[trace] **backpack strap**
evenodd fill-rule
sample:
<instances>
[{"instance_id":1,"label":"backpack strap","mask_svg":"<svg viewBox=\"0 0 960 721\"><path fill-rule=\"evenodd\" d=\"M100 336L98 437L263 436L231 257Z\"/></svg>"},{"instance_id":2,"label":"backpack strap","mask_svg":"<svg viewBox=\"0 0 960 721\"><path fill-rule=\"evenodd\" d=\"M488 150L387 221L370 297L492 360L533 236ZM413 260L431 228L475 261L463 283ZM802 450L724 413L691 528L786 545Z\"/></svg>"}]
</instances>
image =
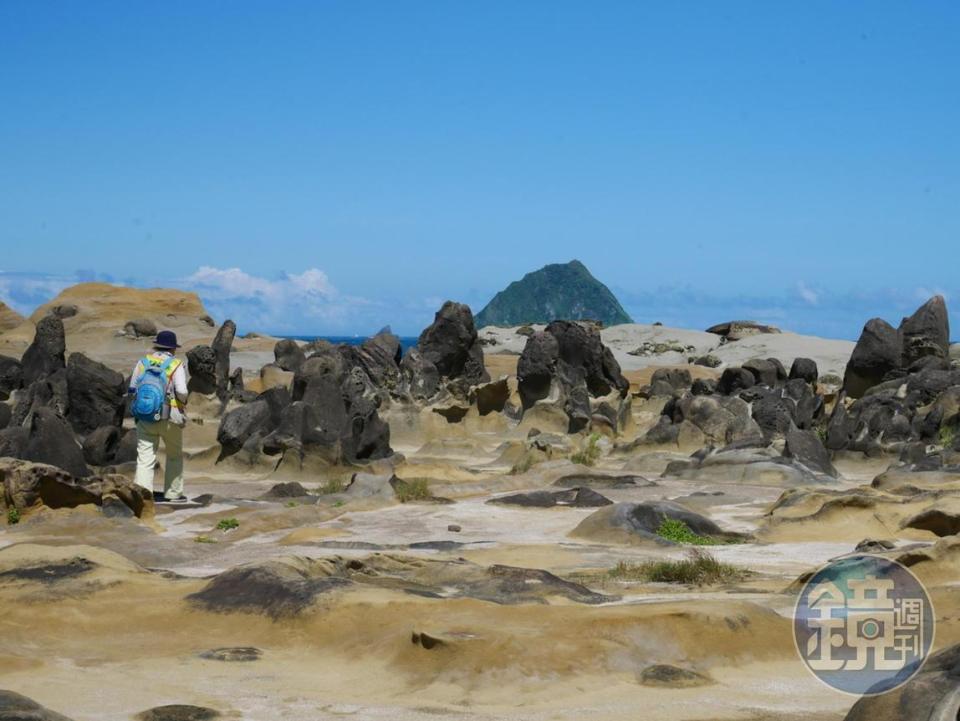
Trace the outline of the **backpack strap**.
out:
<instances>
[{"instance_id":1,"label":"backpack strap","mask_svg":"<svg viewBox=\"0 0 960 721\"><path fill-rule=\"evenodd\" d=\"M161 370L166 376L168 383L168 388L174 373L181 367L182 363L180 360L170 355L161 366ZM171 408L175 408L180 409L180 403L176 396L176 392L168 393L168 402Z\"/></svg>"}]
</instances>

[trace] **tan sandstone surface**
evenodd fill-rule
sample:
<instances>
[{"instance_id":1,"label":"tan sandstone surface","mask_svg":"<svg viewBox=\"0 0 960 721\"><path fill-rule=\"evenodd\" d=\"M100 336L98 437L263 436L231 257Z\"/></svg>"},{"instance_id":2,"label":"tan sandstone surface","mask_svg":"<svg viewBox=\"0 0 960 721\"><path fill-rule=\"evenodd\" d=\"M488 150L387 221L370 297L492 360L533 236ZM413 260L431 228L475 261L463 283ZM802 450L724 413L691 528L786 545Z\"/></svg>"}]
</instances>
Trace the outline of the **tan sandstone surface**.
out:
<instances>
[{"instance_id":1,"label":"tan sandstone surface","mask_svg":"<svg viewBox=\"0 0 960 721\"><path fill-rule=\"evenodd\" d=\"M31 510L18 524L0 527L0 683L78 721L120 721L153 706L178 703L214 708L225 718L260 720L384 719L679 720L842 720L854 700L816 681L797 656L791 632L795 580L872 536L912 549L914 569L935 598L939 648L960 641L960 609L956 597L960 544L902 523L932 505L960 512L960 485L929 495L902 496L869 484L892 460L851 456L837 461L840 477L827 486L795 486L782 482L734 482L722 476L692 480L664 473L670 461L686 459L691 449L633 444L656 420L663 400L634 398L631 422L621 436L598 436L599 458L590 466L570 459L592 441L584 435L567 436L545 416L510 424L499 414L480 417L474 407L455 423L432 410L383 409L397 456L362 467L311 466L298 471L264 458L252 466L234 458L217 464L217 418L196 410L186 432L188 494L207 497L185 508L157 507L154 521L106 517L92 508ZM742 541L710 547L716 558L748 573L738 580L703 586L623 580L611 572L618 564L684 558L688 550L651 541L631 542L584 522L599 509L564 506L541 508L489 503L514 493L562 489L572 476L617 504L670 500L710 519ZM65 319L68 347L122 368L147 342L114 335L147 297L83 286L51 304L76 303L78 314ZM690 342L731 362L756 355L817 355L825 372L842 369L849 343L762 335L725 344L691 331ZM624 352L642 339L677 334L668 328L634 326L604 331L635 390L648 382L654 366L686 365L678 353L653 363ZM213 332L195 295L156 295L154 321L173 328L189 343L210 341ZM642 681L647 668L666 663L701 675L704 685L655 686ZM491 377L507 376L516 399L516 360L510 340L485 349ZM270 361L269 342L237 342L235 359ZM429 488L428 496L405 500L389 482L391 475ZM264 496L278 481L298 481L310 496L271 498ZM258 583L282 586L281 600L261 609ZM258 649L255 660L223 660L221 649ZM717 370L687 365L697 377L716 377ZM543 449L530 449L534 427L541 432ZM13 344L24 335L15 330L0 341ZM236 529L217 528L225 519L236 519ZM371 477L350 482L357 470Z\"/></svg>"}]
</instances>

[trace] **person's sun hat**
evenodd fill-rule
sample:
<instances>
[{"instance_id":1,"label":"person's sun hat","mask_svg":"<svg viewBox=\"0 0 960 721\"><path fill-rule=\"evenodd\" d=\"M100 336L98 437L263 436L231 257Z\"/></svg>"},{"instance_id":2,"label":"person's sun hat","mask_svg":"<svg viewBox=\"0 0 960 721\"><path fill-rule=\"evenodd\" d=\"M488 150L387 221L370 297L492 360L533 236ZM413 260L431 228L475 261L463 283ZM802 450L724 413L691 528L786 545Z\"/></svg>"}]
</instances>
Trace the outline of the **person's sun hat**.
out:
<instances>
[{"instance_id":1,"label":"person's sun hat","mask_svg":"<svg viewBox=\"0 0 960 721\"><path fill-rule=\"evenodd\" d=\"M158 333L154 342L154 347L158 349L171 350L181 347L178 344L176 335L173 331L165 330Z\"/></svg>"}]
</instances>

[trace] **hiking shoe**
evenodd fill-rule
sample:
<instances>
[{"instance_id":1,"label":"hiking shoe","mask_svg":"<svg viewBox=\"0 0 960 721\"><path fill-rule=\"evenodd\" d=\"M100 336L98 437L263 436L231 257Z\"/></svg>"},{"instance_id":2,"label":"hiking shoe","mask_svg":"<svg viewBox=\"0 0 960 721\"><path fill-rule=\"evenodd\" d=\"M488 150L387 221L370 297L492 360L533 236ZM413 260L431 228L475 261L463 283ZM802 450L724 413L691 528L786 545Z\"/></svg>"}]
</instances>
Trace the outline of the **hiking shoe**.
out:
<instances>
[{"instance_id":1,"label":"hiking shoe","mask_svg":"<svg viewBox=\"0 0 960 721\"><path fill-rule=\"evenodd\" d=\"M185 496L180 496L173 498L165 498L164 501L170 503L185 503L190 500Z\"/></svg>"}]
</instances>

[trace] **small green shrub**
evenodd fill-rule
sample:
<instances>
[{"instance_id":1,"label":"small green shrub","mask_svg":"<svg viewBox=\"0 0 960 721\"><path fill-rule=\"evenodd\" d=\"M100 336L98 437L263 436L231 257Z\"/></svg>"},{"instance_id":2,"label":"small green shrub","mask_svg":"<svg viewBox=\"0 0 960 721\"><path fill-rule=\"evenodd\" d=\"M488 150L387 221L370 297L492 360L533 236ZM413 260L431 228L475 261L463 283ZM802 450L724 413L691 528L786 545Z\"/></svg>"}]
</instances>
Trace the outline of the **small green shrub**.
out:
<instances>
[{"instance_id":1,"label":"small green shrub","mask_svg":"<svg viewBox=\"0 0 960 721\"><path fill-rule=\"evenodd\" d=\"M219 521L216 526L217 529L225 532L237 529L240 525L239 521L235 518L224 518Z\"/></svg>"},{"instance_id":2,"label":"small green shrub","mask_svg":"<svg viewBox=\"0 0 960 721\"><path fill-rule=\"evenodd\" d=\"M719 561L705 549L696 548L688 550L686 558L680 560L656 561L637 564L619 563L607 573L611 579L622 581L634 581L696 585L700 586L741 581L751 574L750 570L742 569Z\"/></svg>"},{"instance_id":3,"label":"small green shrub","mask_svg":"<svg viewBox=\"0 0 960 721\"><path fill-rule=\"evenodd\" d=\"M218 542L214 539L205 535L199 535L194 538L194 541L198 543L214 544Z\"/></svg>"},{"instance_id":4,"label":"small green shrub","mask_svg":"<svg viewBox=\"0 0 960 721\"><path fill-rule=\"evenodd\" d=\"M405 503L410 501L425 500L431 498L428 479L422 478L408 480L400 480L394 487L396 496L401 503Z\"/></svg>"},{"instance_id":5,"label":"small green shrub","mask_svg":"<svg viewBox=\"0 0 960 721\"><path fill-rule=\"evenodd\" d=\"M338 500L334 503L334 507L341 507L345 505L345 501L343 500Z\"/></svg>"},{"instance_id":6,"label":"small green shrub","mask_svg":"<svg viewBox=\"0 0 960 721\"><path fill-rule=\"evenodd\" d=\"M601 454L601 450L598 444L600 437L600 433L592 433L585 447L571 456L571 462L588 466L593 466L599 458Z\"/></svg>"},{"instance_id":7,"label":"small green shrub","mask_svg":"<svg viewBox=\"0 0 960 721\"><path fill-rule=\"evenodd\" d=\"M826 444L828 433L826 425L818 425L813 429L821 442L821 443Z\"/></svg>"},{"instance_id":8,"label":"small green shrub","mask_svg":"<svg viewBox=\"0 0 960 721\"><path fill-rule=\"evenodd\" d=\"M295 501L287 501L289 502L285 503L285 507L289 508L293 508L297 507L302 504Z\"/></svg>"},{"instance_id":9,"label":"small green shrub","mask_svg":"<svg viewBox=\"0 0 960 721\"><path fill-rule=\"evenodd\" d=\"M531 469L536 463L532 455L527 454L519 461L513 465L509 473L512 475L519 475L525 473Z\"/></svg>"},{"instance_id":10,"label":"small green shrub","mask_svg":"<svg viewBox=\"0 0 960 721\"><path fill-rule=\"evenodd\" d=\"M18 508L12 507L8 509L6 518L9 525L15 525L19 523L21 519L21 514Z\"/></svg>"},{"instance_id":11,"label":"small green shrub","mask_svg":"<svg viewBox=\"0 0 960 721\"><path fill-rule=\"evenodd\" d=\"M341 493L345 490L346 484L342 478L331 478L317 488L317 492L323 495L327 495Z\"/></svg>"},{"instance_id":12,"label":"small green shrub","mask_svg":"<svg viewBox=\"0 0 960 721\"><path fill-rule=\"evenodd\" d=\"M939 430L938 436L939 444L945 448L951 447L955 442L957 435L957 427L950 425L944 425Z\"/></svg>"},{"instance_id":13,"label":"small green shrub","mask_svg":"<svg viewBox=\"0 0 960 721\"><path fill-rule=\"evenodd\" d=\"M665 539L677 543L693 545L719 545L721 542L710 537L699 535L692 531L687 524L678 519L670 519L664 516L657 530L657 535Z\"/></svg>"}]
</instances>

